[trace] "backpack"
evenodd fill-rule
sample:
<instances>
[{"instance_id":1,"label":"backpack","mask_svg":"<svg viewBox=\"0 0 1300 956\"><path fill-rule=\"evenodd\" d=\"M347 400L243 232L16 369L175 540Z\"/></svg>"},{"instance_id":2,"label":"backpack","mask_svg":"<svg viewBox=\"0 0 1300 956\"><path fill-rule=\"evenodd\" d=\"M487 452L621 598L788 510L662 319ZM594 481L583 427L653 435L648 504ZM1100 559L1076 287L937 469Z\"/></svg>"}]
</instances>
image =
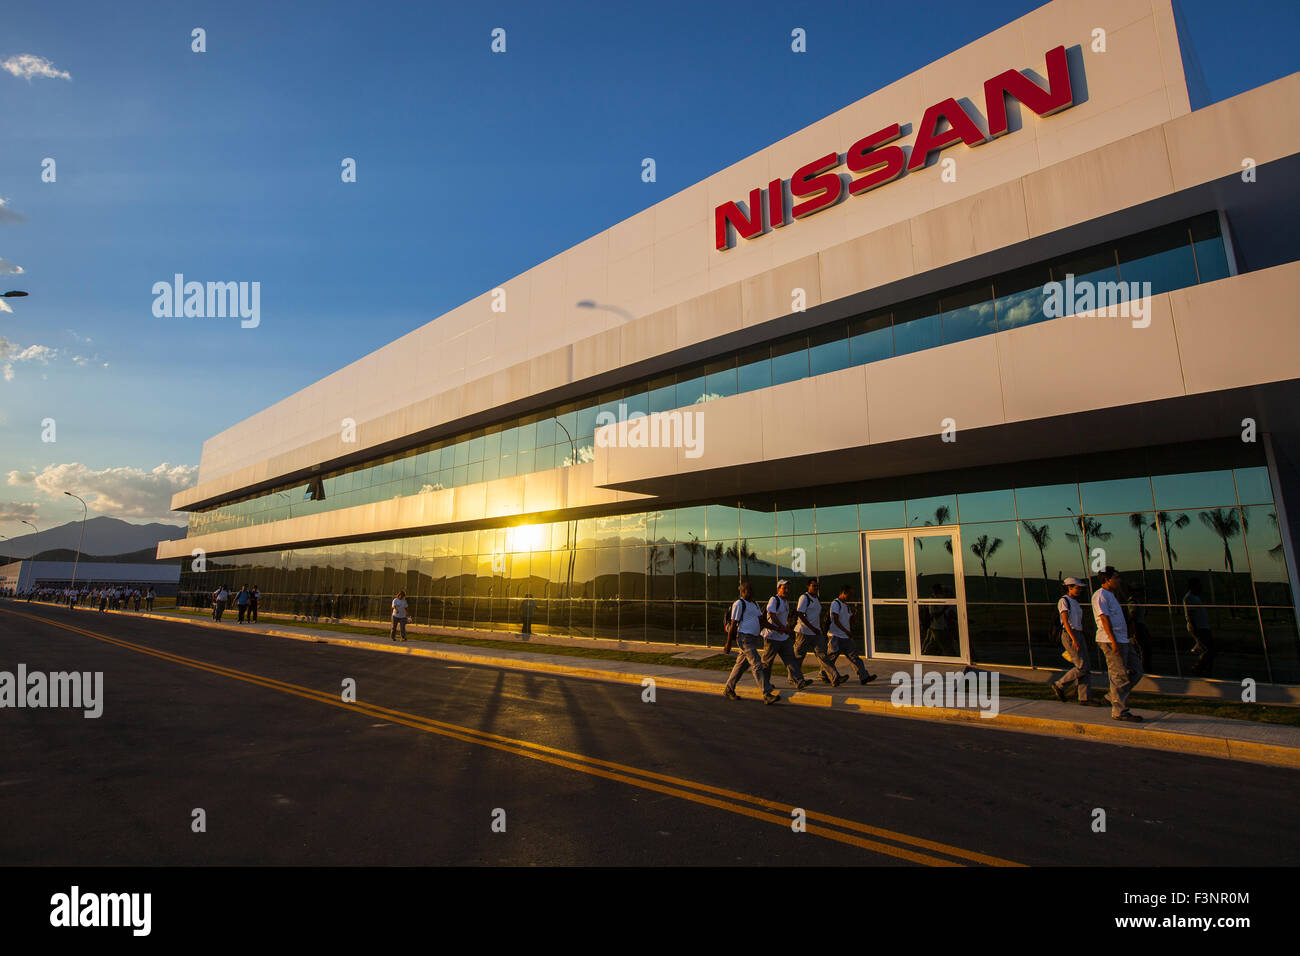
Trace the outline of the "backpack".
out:
<instances>
[{"instance_id":1,"label":"backpack","mask_svg":"<svg viewBox=\"0 0 1300 956\"><path fill-rule=\"evenodd\" d=\"M1049 628L1049 637L1052 642L1056 642L1060 640L1063 633L1064 629L1061 619L1061 612L1058 601L1055 607L1055 611L1053 619ZM1079 603L1068 595L1063 595L1063 599L1077 604Z\"/></svg>"}]
</instances>

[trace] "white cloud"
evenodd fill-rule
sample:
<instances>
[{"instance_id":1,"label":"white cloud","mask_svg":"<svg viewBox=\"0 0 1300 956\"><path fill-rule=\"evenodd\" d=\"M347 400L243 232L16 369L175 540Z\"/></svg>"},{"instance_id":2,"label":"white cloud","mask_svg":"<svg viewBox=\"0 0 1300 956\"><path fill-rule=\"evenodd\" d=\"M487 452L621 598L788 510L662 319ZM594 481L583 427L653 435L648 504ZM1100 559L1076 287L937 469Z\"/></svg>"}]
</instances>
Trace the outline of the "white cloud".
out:
<instances>
[{"instance_id":1,"label":"white cloud","mask_svg":"<svg viewBox=\"0 0 1300 956\"><path fill-rule=\"evenodd\" d=\"M34 502L0 502L0 523L11 522L19 522L24 519L32 520L38 516L38 505Z\"/></svg>"},{"instance_id":2,"label":"white cloud","mask_svg":"<svg viewBox=\"0 0 1300 956\"><path fill-rule=\"evenodd\" d=\"M19 224L27 222L27 218L25 214L17 211L8 206L8 200L0 196L0 223L7 222L15 223Z\"/></svg>"},{"instance_id":3,"label":"white cloud","mask_svg":"<svg viewBox=\"0 0 1300 956\"><path fill-rule=\"evenodd\" d=\"M56 68L47 58L32 54L19 54L10 57L0 62L0 68L19 78L25 79L30 82L33 77L71 79L70 73Z\"/></svg>"},{"instance_id":4,"label":"white cloud","mask_svg":"<svg viewBox=\"0 0 1300 956\"><path fill-rule=\"evenodd\" d=\"M18 275L24 273L24 269L20 266L14 264L3 258L0 258L0 275Z\"/></svg>"},{"instance_id":5,"label":"white cloud","mask_svg":"<svg viewBox=\"0 0 1300 956\"><path fill-rule=\"evenodd\" d=\"M22 347L0 336L0 369L5 381L12 381L15 377L14 363L22 362L37 363L47 366L61 356L68 356L68 350L50 346L36 345ZM96 352L87 357L78 353L71 356L72 363L79 367L86 367L93 363L100 363L100 357ZM103 367L107 367L107 363L103 363Z\"/></svg>"},{"instance_id":6,"label":"white cloud","mask_svg":"<svg viewBox=\"0 0 1300 956\"><path fill-rule=\"evenodd\" d=\"M51 498L63 498L66 490L84 497L91 510L122 517L176 522L177 516L170 510L170 501L173 494L193 485L197 478L198 466L161 464L149 471L132 467L117 467L97 470L76 462L45 466L40 472L9 471L8 485L33 485L37 491Z\"/></svg>"}]
</instances>

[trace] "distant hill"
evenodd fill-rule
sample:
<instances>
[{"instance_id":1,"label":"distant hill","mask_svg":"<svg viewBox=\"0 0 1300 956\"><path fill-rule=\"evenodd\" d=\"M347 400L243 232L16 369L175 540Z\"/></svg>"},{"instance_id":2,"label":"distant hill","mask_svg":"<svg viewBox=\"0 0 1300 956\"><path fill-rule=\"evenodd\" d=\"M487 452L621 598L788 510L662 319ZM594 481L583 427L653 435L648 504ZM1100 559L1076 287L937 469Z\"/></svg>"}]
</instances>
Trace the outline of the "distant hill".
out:
<instances>
[{"instance_id":1,"label":"distant hill","mask_svg":"<svg viewBox=\"0 0 1300 956\"><path fill-rule=\"evenodd\" d=\"M158 541L181 539L186 535L186 527L161 523L133 524L113 517L100 516L85 521L85 533L81 548L81 560L153 561ZM80 534L82 521L77 520L63 525L41 530L39 536L33 533L0 541L0 558L6 561L31 558L34 545L39 544L41 560L74 560Z\"/></svg>"}]
</instances>

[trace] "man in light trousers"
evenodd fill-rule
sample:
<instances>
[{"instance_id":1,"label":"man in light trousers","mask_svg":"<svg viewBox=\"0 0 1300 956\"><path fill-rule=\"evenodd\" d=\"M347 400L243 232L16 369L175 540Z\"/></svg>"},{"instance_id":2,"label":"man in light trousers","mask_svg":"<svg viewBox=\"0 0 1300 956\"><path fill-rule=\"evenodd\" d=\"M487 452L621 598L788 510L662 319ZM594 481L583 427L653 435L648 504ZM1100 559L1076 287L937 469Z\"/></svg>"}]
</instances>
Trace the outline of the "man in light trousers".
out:
<instances>
[{"instance_id":1,"label":"man in light trousers","mask_svg":"<svg viewBox=\"0 0 1300 956\"><path fill-rule=\"evenodd\" d=\"M1142 722L1143 718L1129 712L1128 699L1132 686L1143 676L1139 655L1129 640L1122 606L1114 593L1120 584L1120 574L1109 565L1101 574L1101 586L1093 596L1091 603L1097 627L1096 640L1106 659L1110 684L1109 696L1113 719L1129 722Z\"/></svg>"}]
</instances>

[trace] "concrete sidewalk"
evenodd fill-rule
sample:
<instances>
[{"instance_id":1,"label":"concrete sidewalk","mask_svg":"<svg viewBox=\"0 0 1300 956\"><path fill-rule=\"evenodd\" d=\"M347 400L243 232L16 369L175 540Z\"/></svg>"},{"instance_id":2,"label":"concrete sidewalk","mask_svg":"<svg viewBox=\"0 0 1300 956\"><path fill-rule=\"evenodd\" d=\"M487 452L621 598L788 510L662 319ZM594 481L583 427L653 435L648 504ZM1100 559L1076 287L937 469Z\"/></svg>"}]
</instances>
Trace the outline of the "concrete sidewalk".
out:
<instances>
[{"instance_id":1,"label":"concrete sidewalk","mask_svg":"<svg viewBox=\"0 0 1300 956\"><path fill-rule=\"evenodd\" d=\"M984 718L976 707L896 706L892 701L891 667L911 672L911 665L875 661L876 680L864 687L854 678L834 689L819 681L800 692L788 687L779 661L772 681L782 693L782 705L812 706L892 717L961 722L979 727L1086 739L1102 742L1296 768L1300 768L1300 727L1184 714L1167 711L1133 709L1146 720L1139 725L1116 722L1110 718L1109 708L1000 696L997 716ZM521 650L504 650L422 640L394 642L383 636L350 634L278 622L239 624L230 619L217 623L204 616L171 611L120 613L234 633L299 640L477 665L644 686L649 679L659 688L720 695L727 676L721 671L571 656L521 649L528 646L520 636L506 632L485 634L483 639L520 642ZM757 702L759 698L753 677L747 674L737 689L741 697ZM720 705L736 706L735 702L720 701ZM10 606L26 603L9 601Z\"/></svg>"}]
</instances>

